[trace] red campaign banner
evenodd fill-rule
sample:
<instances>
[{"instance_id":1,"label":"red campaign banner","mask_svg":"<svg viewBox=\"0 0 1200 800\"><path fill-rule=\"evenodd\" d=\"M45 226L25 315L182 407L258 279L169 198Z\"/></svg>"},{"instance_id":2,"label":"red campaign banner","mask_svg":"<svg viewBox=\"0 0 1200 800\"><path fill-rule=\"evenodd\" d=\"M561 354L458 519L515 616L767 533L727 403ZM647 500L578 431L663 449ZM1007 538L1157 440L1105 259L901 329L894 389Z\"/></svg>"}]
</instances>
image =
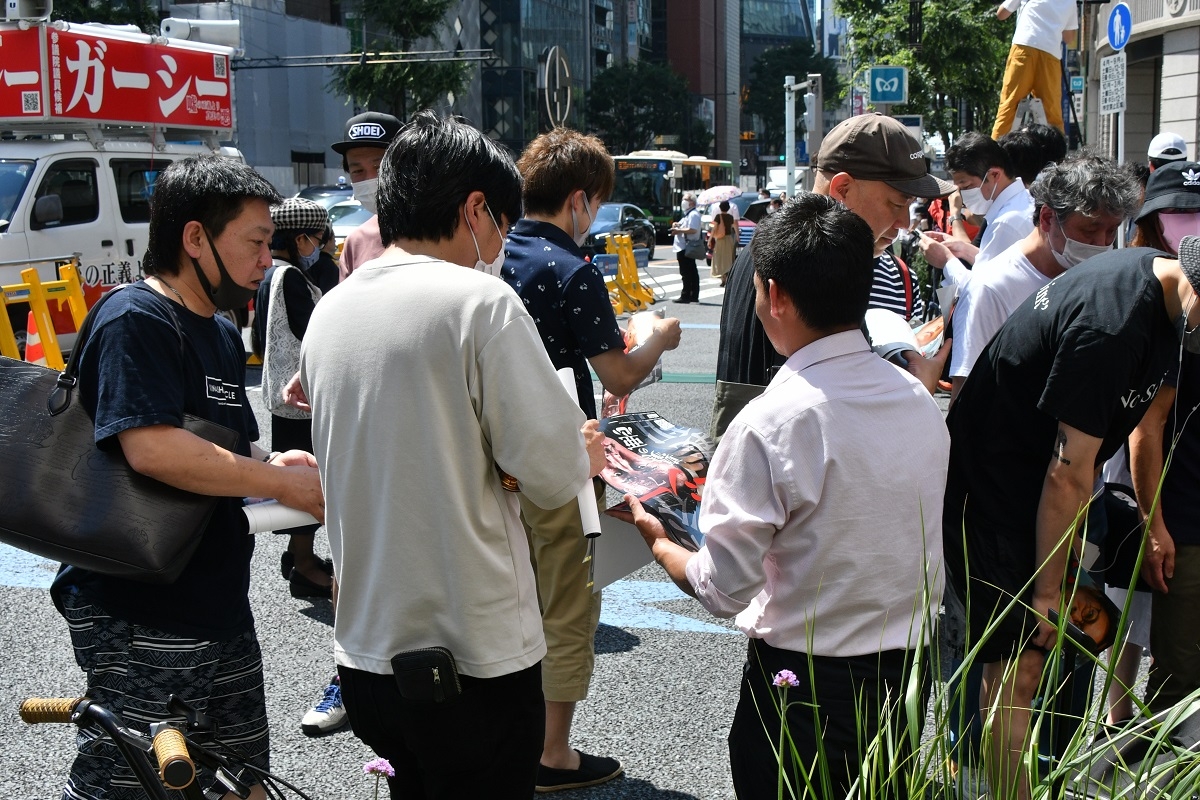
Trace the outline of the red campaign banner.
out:
<instances>
[{"instance_id":1,"label":"red campaign banner","mask_svg":"<svg viewBox=\"0 0 1200 800\"><path fill-rule=\"evenodd\" d=\"M49 116L121 124L144 124L232 131L233 124L232 101L227 54L106 37L74 31L59 31L52 28L46 30L49 69L47 99Z\"/></svg>"},{"instance_id":2,"label":"red campaign banner","mask_svg":"<svg viewBox=\"0 0 1200 800\"><path fill-rule=\"evenodd\" d=\"M15 29L0 31L0 117L23 117L36 119L44 116L44 80L41 72L40 51L40 28Z\"/></svg>"}]
</instances>

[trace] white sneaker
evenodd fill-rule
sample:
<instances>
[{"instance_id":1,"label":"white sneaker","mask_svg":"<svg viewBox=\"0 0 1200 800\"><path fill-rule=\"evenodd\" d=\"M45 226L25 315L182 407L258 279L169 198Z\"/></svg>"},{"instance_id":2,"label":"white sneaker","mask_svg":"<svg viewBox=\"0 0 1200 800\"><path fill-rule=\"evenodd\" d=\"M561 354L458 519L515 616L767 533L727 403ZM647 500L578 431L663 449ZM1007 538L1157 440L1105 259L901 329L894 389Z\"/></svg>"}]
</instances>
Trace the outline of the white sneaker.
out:
<instances>
[{"instance_id":1,"label":"white sneaker","mask_svg":"<svg viewBox=\"0 0 1200 800\"><path fill-rule=\"evenodd\" d=\"M320 701L304 715L301 721L301 728L303 733L309 736L317 736L333 732L345 726L347 722L347 714L342 701L339 681L335 678L325 689Z\"/></svg>"}]
</instances>

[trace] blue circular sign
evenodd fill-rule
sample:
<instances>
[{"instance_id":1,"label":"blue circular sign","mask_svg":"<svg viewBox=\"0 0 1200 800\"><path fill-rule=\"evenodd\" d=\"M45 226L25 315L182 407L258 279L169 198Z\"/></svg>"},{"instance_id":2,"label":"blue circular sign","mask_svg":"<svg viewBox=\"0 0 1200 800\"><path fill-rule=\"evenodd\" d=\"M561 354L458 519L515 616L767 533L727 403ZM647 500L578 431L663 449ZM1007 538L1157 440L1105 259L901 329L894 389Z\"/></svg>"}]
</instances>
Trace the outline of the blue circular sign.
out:
<instances>
[{"instance_id":1,"label":"blue circular sign","mask_svg":"<svg viewBox=\"0 0 1200 800\"><path fill-rule=\"evenodd\" d=\"M1107 25L1107 39L1109 44L1114 51L1121 51L1129 41L1132 25L1132 14L1129 6L1124 3L1118 3L1111 10Z\"/></svg>"}]
</instances>

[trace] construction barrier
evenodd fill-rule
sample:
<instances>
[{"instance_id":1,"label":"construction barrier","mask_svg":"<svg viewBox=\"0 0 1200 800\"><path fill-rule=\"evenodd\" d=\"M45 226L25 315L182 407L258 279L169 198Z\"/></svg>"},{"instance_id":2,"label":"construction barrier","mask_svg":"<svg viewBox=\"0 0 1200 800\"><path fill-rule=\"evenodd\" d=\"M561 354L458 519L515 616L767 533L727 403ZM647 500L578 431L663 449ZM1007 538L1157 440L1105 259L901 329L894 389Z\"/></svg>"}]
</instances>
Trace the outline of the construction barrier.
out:
<instances>
[{"instance_id":1,"label":"construction barrier","mask_svg":"<svg viewBox=\"0 0 1200 800\"><path fill-rule=\"evenodd\" d=\"M36 268L30 267L20 272L23 283L0 286L0 294L6 307L0 317L0 353L11 358L21 358L19 349L7 310L9 304L28 304L30 309L27 325L26 359L30 360L30 343L41 350L43 361L36 362L60 371L66 367L52 321L50 303L55 302L61 310L66 304L77 329L82 325L87 309L76 258L71 258L69 262L59 267L59 280L41 281Z\"/></svg>"},{"instance_id":2,"label":"construction barrier","mask_svg":"<svg viewBox=\"0 0 1200 800\"><path fill-rule=\"evenodd\" d=\"M618 315L635 312L646 308L657 301L653 293L642 285L639 277L637 260L630 235L626 234L609 234L606 243L606 253L617 257L615 274L605 274L606 285L614 311Z\"/></svg>"}]
</instances>

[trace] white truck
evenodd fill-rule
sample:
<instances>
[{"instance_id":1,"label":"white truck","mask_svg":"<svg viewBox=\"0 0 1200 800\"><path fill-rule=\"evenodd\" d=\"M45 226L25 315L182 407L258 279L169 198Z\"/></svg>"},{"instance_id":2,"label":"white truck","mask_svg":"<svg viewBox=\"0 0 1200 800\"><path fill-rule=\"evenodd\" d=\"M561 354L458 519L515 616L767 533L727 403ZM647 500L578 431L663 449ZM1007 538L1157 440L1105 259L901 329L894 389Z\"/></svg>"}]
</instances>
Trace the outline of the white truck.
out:
<instances>
[{"instance_id":1,"label":"white truck","mask_svg":"<svg viewBox=\"0 0 1200 800\"><path fill-rule=\"evenodd\" d=\"M0 242L0 287L21 283L20 270L34 265L43 281L57 278L57 264L73 256L77 257L89 307L108 287L142 277L142 257L147 245L149 202L157 175L172 161L195 154L218 153L240 158L237 151L217 144L232 139L234 127L230 62L235 48L173 39L106 26L24 21L0 23ZM7 309L18 337L25 332L27 310L18 293L6 292ZM70 314L55 314L56 331L73 331Z\"/></svg>"}]
</instances>

